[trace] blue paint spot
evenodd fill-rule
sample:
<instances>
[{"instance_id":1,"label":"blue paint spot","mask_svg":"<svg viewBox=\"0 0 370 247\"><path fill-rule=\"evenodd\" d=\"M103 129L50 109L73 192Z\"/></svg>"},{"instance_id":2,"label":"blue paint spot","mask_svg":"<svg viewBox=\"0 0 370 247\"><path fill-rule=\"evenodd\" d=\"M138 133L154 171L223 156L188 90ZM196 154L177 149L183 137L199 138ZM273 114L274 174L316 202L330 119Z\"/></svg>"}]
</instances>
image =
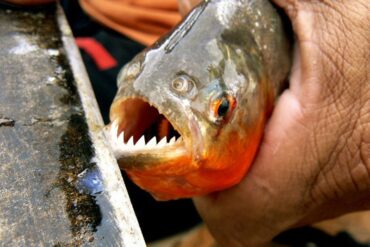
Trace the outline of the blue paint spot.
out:
<instances>
[{"instance_id":1,"label":"blue paint spot","mask_svg":"<svg viewBox=\"0 0 370 247\"><path fill-rule=\"evenodd\" d=\"M94 196L95 196L101 193L104 189L100 172L99 171L95 165L93 168L90 168L86 169L78 175L78 180L77 178L76 186L77 190L81 193L88 194Z\"/></svg>"}]
</instances>

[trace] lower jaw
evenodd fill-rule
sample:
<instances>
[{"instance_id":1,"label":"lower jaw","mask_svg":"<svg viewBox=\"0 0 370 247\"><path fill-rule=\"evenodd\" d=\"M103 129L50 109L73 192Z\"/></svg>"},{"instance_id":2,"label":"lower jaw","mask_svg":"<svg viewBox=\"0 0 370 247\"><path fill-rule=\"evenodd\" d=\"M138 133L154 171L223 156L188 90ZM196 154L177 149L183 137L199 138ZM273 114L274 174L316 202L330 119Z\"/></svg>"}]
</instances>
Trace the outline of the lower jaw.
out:
<instances>
[{"instance_id":1,"label":"lower jaw","mask_svg":"<svg viewBox=\"0 0 370 247\"><path fill-rule=\"evenodd\" d=\"M212 171L206 171L202 170L194 171L190 173L182 175L169 175L171 174L153 175L150 171L136 170L125 170L132 181L140 187L150 193L157 200L161 201L195 197L222 190L238 184L245 174L249 167L249 163L238 167L232 171L226 171L232 173L232 177L225 178L224 170ZM202 184L202 180L207 179L207 175L209 179L217 179L210 183L209 180L206 184Z\"/></svg>"},{"instance_id":2,"label":"lower jaw","mask_svg":"<svg viewBox=\"0 0 370 247\"><path fill-rule=\"evenodd\" d=\"M197 195L206 193L202 189L188 183L185 177L179 176L154 176L146 174L145 172L131 171L126 171L128 175L137 185L151 194L156 200L161 201L172 200L184 198L189 198Z\"/></svg>"},{"instance_id":3,"label":"lower jaw","mask_svg":"<svg viewBox=\"0 0 370 247\"><path fill-rule=\"evenodd\" d=\"M242 180L249 168L253 157L249 157L249 159L242 163L232 164L224 169L217 170L213 170L197 167L193 167L195 170L179 171L179 166L174 167L162 165L158 165L155 169L126 169L126 172L132 181L143 189L150 193L157 200L171 200L185 198L190 198L195 196L199 196L226 189L237 184Z\"/></svg>"}]
</instances>

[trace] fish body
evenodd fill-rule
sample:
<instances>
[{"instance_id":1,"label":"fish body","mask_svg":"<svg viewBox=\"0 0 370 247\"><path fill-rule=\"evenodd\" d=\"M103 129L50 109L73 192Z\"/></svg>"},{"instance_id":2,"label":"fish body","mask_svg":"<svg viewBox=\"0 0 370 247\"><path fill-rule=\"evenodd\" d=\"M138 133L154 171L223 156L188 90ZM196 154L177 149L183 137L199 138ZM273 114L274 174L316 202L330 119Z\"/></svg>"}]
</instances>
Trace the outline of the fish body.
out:
<instances>
[{"instance_id":1,"label":"fish body","mask_svg":"<svg viewBox=\"0 0 370 247\"><path fill-rule=\"evenodd\" d=\"M168 35L138 55L122 69L118 77L118 92L111 107L110 115L111 121L109 138L119 164L134 182L160 200L165 200L196 196L224 189L237 184L244 177L254 158L263 134L265 122L277 96L287 78L291 64L290 47L280 16L268 0L209 0L201 3Z\"/></svg>"}]
</instances>

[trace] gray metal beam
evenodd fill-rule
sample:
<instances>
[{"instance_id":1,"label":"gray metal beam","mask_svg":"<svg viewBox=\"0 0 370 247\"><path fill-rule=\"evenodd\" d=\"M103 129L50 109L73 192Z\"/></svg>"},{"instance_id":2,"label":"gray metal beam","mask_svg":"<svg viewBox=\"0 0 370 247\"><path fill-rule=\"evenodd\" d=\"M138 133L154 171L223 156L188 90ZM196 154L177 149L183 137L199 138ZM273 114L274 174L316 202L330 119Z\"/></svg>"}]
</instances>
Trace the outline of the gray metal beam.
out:
<instances>
[{"instance_id":1,"label":"gray metal beam","mask_svg":"<svg viewBox=\"0 0 370 247\"><path fill-rule=\"evenodd\" d=\"M48 8L31 11L0 8L0 246L146 246L115 159L107 145L103 132L103 122L89 81L79 53L61 8L53 6Z\"/></svg>"}]
</instances>

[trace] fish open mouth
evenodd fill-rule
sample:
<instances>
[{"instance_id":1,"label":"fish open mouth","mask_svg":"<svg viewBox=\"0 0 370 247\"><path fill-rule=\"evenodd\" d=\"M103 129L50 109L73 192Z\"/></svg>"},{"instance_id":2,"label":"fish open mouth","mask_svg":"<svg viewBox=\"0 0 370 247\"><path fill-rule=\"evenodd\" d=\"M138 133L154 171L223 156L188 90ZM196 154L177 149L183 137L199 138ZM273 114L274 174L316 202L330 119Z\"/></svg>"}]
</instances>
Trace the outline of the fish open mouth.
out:
<instances>
[{"instance_id":1,"label":"fish open mouth","mask_svg":"<svg viewBox=\"0 0 370 247\"><path fill-rule=\"evenodd\" d=\"M116 158L126 160L126 163L132 163L129 159L140 155L140 162L145 162L145 158L152 161L154 157L158 161L162 158L168 158L182 155L185 150L185 144L183 138L180 133L168 119L157 108L140 98L129 98L115 103L111 115L112 123L110 127L110 139ZM136 159L135 163L139 162Z\"/></svg>"}]
</instances>

